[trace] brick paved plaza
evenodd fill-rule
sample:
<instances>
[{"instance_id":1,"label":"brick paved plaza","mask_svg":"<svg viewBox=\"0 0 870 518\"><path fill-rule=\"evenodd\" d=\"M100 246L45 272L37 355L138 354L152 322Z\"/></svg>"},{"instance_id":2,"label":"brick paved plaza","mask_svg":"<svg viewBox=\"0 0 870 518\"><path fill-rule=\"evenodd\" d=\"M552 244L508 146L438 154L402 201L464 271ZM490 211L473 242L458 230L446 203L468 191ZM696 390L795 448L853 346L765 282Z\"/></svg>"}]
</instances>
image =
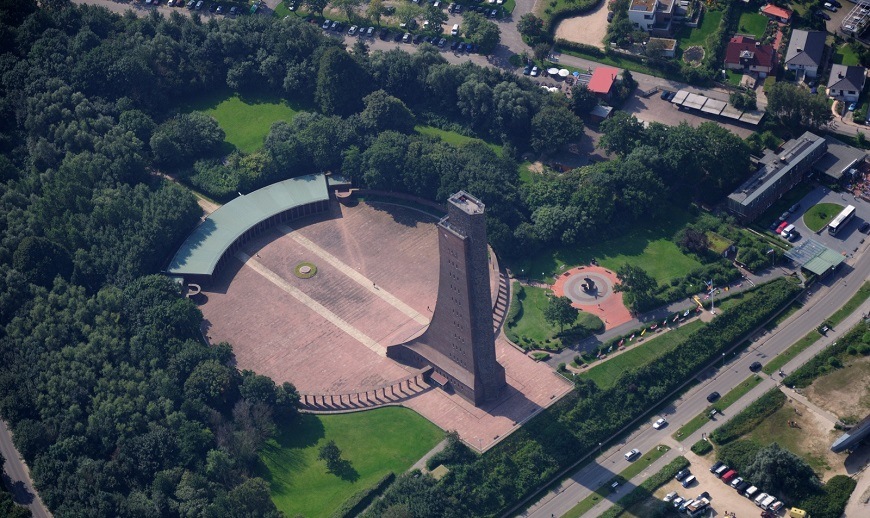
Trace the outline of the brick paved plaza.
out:
<instances>
[{"instance_id":1,"label":"brick paved plaza","mask_svg":"<svg viewBox=\"0 0 870 518\"><path fill-rule=\"evenodd\" d=\"M404 378L412 371L384 356L385 347L408 340L426 329L436 299L439 261L435 219L410 209L383 204L343 206L333 202L329 215L295 222L294 228L277 226L253 241L230 262L203 296L204 331L211 343L226 341L232 344L239 367L270 376L277 382L292 381L302 393L352 393ZM496 345L498 361L507 368L508 388L501 399L481 409L437 388L402 402L446 430L457 430L468 444L485 449L528 417L570 390L570 385L544 364L536 363L500 338ZM294 276L294 267L303 260L317 266L317 274L308 280Z\"/></svg>"}]
</instances>

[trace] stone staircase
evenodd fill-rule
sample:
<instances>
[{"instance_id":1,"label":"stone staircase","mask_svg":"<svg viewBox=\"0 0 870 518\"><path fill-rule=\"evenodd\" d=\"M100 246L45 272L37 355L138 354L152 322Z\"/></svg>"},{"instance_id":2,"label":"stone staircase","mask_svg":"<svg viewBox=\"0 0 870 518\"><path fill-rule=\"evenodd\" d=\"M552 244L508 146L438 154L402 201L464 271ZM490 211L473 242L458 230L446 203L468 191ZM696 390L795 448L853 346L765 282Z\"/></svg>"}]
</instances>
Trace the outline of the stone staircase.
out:
<instances>
[{"instance_id":1,"label":"stone staircase","mask_svg":"<svg viewBox=\"0 0 870 518\"><path fill-rule=\"evenodd\" d=\"M497 336L506 318L509 307L510 297L510 281L504 271L499 271L499 283L497 295L493 305L493 326L494 334Z\"/></svg>"},{"instance_id":2,"label":"stone staircase","mask_svg":"<svg viewBox=\"0 0 870 518\"><path fill-rule=\"evenodd\" d=\"M357 411L397 404L433 389L426 378L432 368L419 369L407 377L393 382L354 392L335 394L326 393L316 394L300 394L300 400L299 407L300 411L310 413L343 413Z\"/></svg>"}]
</instances>

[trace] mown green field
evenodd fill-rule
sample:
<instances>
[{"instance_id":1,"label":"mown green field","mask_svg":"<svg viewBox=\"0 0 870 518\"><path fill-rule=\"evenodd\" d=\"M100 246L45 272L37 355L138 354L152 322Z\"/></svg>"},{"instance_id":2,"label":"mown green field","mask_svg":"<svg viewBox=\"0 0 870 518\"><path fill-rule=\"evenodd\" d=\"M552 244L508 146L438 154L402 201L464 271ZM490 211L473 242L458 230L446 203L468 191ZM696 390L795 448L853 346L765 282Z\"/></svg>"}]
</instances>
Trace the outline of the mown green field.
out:
<instances>
[{"instance_id":1,"label":"mown green field","mask_svg":"<svg viewBox=\"0 0 870 518\"><path fill-rule=\"evenodd\" d=\"M250 153L260 149L273 123L280 121L291 121L301 108L290 104L283 100L271 99L243 98L237 94L230 96L222 96L203 100L196 109L214 117L226 134L226 141L239 150L246 153Z\"/></svg>"},{"instance_id":2,"label":"mown green field","mask_svg":"<svg viewBox=\"0 0 870 518\"><path fill-rule=\"evenodd\" d=\"M560 348L562 344L561 339L554 336L559 332L559 328L547 322L543 315L548 304L550 291L551 290L529 286L523 286L523 297L520 301L522 308L515 322L506 329L509 338L526 348L539 348L551 350ZM580 310L574 325L583 325L587 327L596 327L602 324L598 317ZM530 339L537 343L531 345L525 339Z\"/></svg>"},{"instance_id":3,"label":"mown green field","mask_svg":"<svg viewBox=\"0 0 870 518\"><path fill-rule=\"evenodd\" d=\"M275 438L269 440L260 453L261 466L258 474L270 483L272 500L286 516L327 517L347 499L359 491L372 486L390 471L400 475L443 439L444 435L439 428L413 411L398 407L387 407L369 411L337 415L322 415L302 414L291 426L285 426ZM325 463L317 459L319 447L333 439L342 452L342 458L350 462L351 469L342 477L327 472Z\"/></svg>"},{"instance_id":4,"label":"mown green field","mask_svg":"<svg viewBox=\"0 0 870 518\"><path fill-rule=\"evenodd\" d=\"M844 206L834 203L820 203L815 205L806 211L803 216L804 224L812 231L817 232L827 225L835 217L843 210Z\"/></svg>"},{"instance_id":5,"label":"mown green field","mask_svg":"<svg viewBox=\"0 0 870 518\"><path fill-rule=\"evenodd\" d=\"M471 142L483 142L494 151L500 155L502 154L502 146L481 140L477 138L465 136L453 131L443 130L435 127L418 125L414 127L418 133L439 138L446 143L458 147L465 145Z\"/></svg>"},{"instance_id":6,"label":"mown green field","mask_svg":"<svg viewBox=\"0 0 870 518\"><path fill-rule=\"evenodd\" d=\"M674 209L666 218L651 219L644 225L639 225L606 241L591 241L575 246L546 249L519 261L512 262L509 266L514 273L524 277L551 282L553 277L568 268L578 265L589 264L591 259L596 259L601 266L614 270L625 264L630 264L644 269L660 284L667 283L676 278L683 277L692 270L702 265L697 260L682 253L671 239L684 226L691 220L691 216L685 212Z\"/></svg>"}]
</instances>

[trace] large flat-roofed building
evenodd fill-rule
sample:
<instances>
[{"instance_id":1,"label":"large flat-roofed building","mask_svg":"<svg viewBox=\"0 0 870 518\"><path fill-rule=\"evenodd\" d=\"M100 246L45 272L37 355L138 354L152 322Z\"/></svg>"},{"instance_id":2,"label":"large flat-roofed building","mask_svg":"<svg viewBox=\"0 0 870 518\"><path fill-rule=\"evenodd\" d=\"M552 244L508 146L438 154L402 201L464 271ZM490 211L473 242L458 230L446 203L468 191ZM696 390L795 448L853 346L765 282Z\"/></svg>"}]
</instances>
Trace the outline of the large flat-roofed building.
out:
<instances>
[{"instance_id":1,"label":"large flat-roofed building","mask_svg":"<svg viewBox=\"0 0 870 518\"><path fill-rule=\"evenodd\" d=\"M490 285L490 274L484 204L469 194L461 191L448 198L448 215L438 223L440 265L437 301L429 327L421 336L409 342L387 347L387 357L417 368L433 367L432 379L477 406L497 398L506 383L505 370L496 360Z\"/></svg>"},{"instance_id":2,"label":"large flat-roofed building","mask_svg":"<svg viewBox=\"0 0 870 518\"><path fill-rule=\"evenodd\" d=\"M206 285L233 254L252 238L272 225L323 212L328 209L329 195L326 178L322 173L285 180L238 197L220 207L206 218L188 237L176 253L164 273L183 278L185 282L190 282Z\"/></svg>"},{"instance_id":3,"label":"large flat-roofed building","mask_svg":"<svg viewBox=\"0 0 870 518\"><path fill-rule=\"evenodd\" d=\"M851 179L862 167L867 157L866 151L849 145L833 137L828 136L824 137L827 145L827 153L820 158L813 166L813 170L820 175L826 176L828 180L838 182Z\"/></svg>"},{"instance_id":4,"label":"large flat-roofed building","mask_svg":"<svg viewBox=\"0 0 870 518\"><path fill-rule=\"evenodd\" d=\"M629 6L628 13L629 21L637 28L647 32L654 36L666 37L672 35L672 23L674 16L674 5L677 0L632 0Z\"/></svg>"},{"instance_id":5,"label":"large flat-roofed building","mask_svg":"<svg viewBox=\"0 0 870 518\"><path fill-rule=\"evenodd\" d=\"M800 137L787 142L780 153L767 152L759 164L758 171L727 198L727 208L743 222L747 222L753 220L768 208L785 193L801 181L812 168L813 164L826 153L827 145L825 139L810 132L806 132Z\"/></svg>"}]
</instances>

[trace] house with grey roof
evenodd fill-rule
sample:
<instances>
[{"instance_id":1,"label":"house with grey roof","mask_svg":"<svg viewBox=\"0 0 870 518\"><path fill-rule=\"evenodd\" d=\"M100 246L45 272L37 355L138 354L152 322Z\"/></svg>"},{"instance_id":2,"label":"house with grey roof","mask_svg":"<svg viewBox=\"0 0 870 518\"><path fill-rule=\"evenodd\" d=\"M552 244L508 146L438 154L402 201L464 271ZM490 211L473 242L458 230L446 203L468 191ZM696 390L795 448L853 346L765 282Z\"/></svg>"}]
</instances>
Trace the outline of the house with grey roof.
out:
<instances>
[{"instance_id":1,"label":"house with grey roof","mask_svg":"<svg viewBox=\"0 0 870 518\"><path fill-rule=\"evenodd\" d=\"M866 76L866 69L859 66L847 66L835 63L832 67L829 81L827 87L827 95L834 99L843 100L847 102L857 102L865 84Z\"/></svg>"},{"instance_id":2,"label":"house with grey roof","mask_svg":"<svg viewBox=\"0 0 870 518\"><path fill-rule=\"evenodd\" d=\"M802 76L815 78L822 65L825 53L825 45L826 33L822 31L809 31L794 29L785 56L785 64L787 69L794 72L800 80Z\"/></svg>"}]
</instances>

